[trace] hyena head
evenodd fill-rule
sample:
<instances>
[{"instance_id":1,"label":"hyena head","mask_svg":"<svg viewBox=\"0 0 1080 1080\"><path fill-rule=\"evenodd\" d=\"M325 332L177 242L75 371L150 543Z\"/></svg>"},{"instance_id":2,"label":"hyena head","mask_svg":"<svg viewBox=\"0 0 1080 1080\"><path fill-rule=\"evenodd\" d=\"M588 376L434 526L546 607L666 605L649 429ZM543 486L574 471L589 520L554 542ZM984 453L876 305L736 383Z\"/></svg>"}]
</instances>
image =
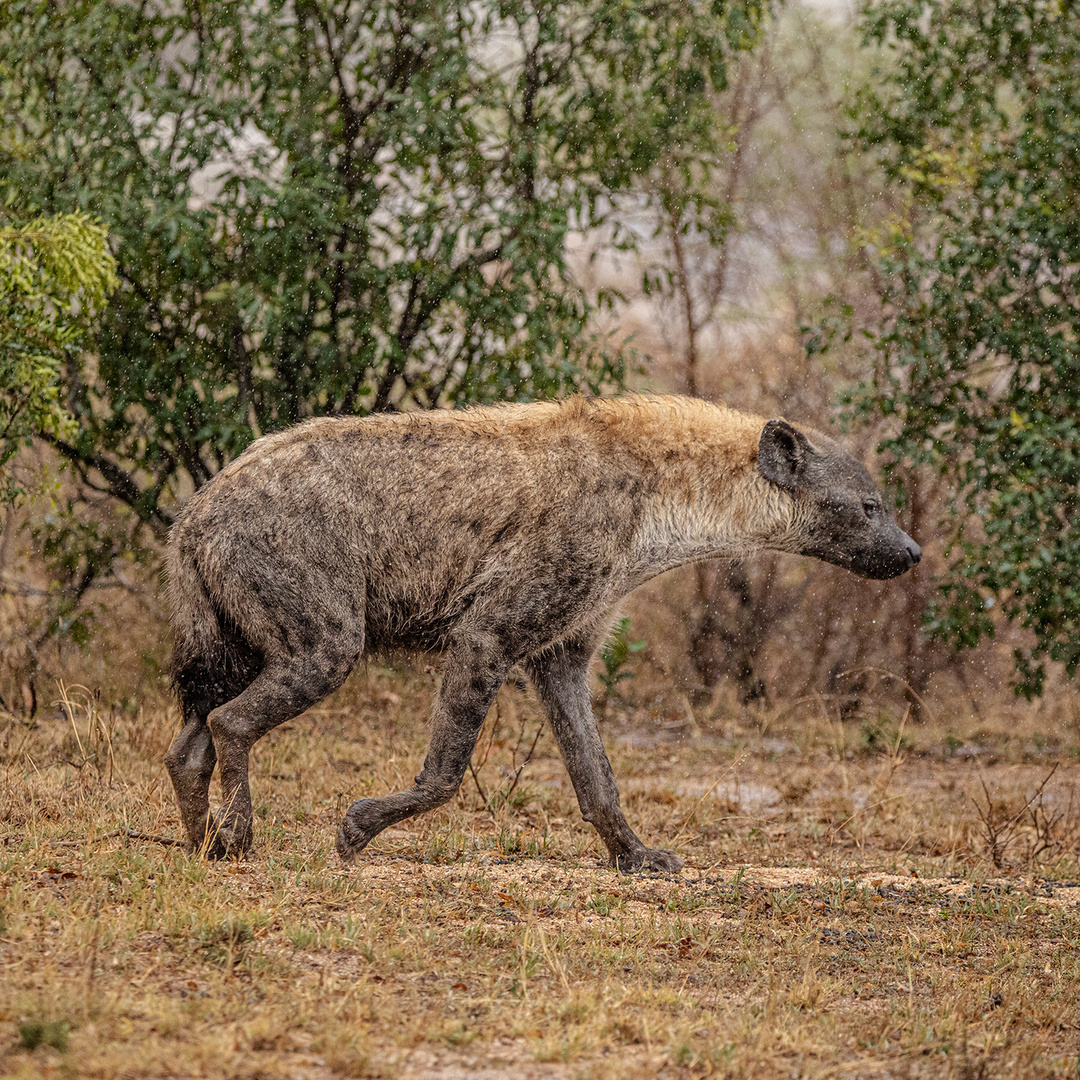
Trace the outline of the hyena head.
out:
<instances>
[{"instance_id":1,"label":"hyena head","mask_svg":"<svg viewBox=\"0 0 1080 1080\"><path fill-rule=\"evenodd\" d=\"M809 437L785 421L774 419L765 424L759 440L758 467L762 476L788 492L796 502L796 551L844 567L866 578L888 579L906 572L921 560L921 548L893 520L865 467L833 440L816 433Z\"/></svg>"}]
</instances>

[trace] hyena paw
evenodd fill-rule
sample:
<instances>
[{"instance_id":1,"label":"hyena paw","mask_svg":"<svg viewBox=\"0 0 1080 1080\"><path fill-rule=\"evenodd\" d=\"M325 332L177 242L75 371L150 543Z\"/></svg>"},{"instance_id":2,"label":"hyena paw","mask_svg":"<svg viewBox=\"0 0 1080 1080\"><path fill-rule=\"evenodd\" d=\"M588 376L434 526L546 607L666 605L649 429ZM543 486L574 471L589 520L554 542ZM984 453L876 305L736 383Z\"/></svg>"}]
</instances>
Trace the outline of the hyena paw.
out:
<instances>
[{"instance_id":1,"label":"hyena paw","mask_svg":"<svg viewBox=\"0 0 1080 1080\"><path fill-rule=\"evenodd\" d=\"M667 873L678 873L683 868L683 860L672 852L665 849L643 848L639 851L619 855L613 861L617 869L625 874L636 871L649 871Z\"/></svg>"},{"instance_id":2,"label":"hyena paw","mask_svg":"<svg viewBox=\"0 0 1080 1080\"><path fill-rule=\"evenodd\" d=\"M357 840L351 840L347 826L347 822L343 822L338 828L336 846L338 853L344 864L348 865L354 863L367 843L367 839Z\"/></svg>"},{"instance_id":3,"label":"hyena paw","mask_svg":"<svg viewBox=\"0 0 1080 1080\"><path fill-rule=\"evenodd\" d=\"M379 831L377 800L366 799L355 802L350 807L339 827L337 837L337 850L345 865L355 862L360 853Z\"/></svg>"},{"instance_id":4,"label":"hyena paw","mask_svg":"<svg viewBox=\"0 0 1080 1080\"><path fill-rule=\"evenodd\" d=\"M211 860L221 860L240 857L246 854L252 846L252 830L249 826L232 828L226 826L210 829L197 850Z\"/></svg>"}]
</instances>

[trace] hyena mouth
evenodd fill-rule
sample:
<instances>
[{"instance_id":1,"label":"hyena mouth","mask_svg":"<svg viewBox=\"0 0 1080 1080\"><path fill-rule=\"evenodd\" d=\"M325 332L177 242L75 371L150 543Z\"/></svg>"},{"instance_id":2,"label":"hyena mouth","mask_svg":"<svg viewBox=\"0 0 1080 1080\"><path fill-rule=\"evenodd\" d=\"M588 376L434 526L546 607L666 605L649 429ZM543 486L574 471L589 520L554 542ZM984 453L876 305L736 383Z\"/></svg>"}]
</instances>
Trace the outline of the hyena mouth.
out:
<instances>
[{"instance_id":1,"label":"hyena mouth","mask_svg":"<svg viewBox=\"0 0 1080 1080\"><path fill-rule=\"evenodd\" d=\"M921 548L909 537L905 537L905 543L899 548L871 551L865 561L851 563L850 568L861 576L871 579L884 580L900 576L915 567L921 560Z\"/></svg>"}]
</instances>

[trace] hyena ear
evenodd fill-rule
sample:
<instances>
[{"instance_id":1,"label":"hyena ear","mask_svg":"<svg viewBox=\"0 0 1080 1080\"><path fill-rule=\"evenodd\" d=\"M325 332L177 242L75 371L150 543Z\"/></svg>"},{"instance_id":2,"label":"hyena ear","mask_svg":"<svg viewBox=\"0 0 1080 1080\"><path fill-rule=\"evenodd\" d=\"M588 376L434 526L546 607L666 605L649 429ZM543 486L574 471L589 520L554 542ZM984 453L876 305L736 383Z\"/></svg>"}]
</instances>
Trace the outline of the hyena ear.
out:
<instances>
[{"instance_id":1,"label":"hyena ear","mask_svg":"<svg viewBox=\"0 0 1080 1080\"><path fill-rule=\"evenodd\" d=\"M776 419L767 422L761 433L758 450L758 469L764 478L788 489L794 489L803 485L807 463L814 451L806 436L784 420Z\"/></svg>"}]
</instances>

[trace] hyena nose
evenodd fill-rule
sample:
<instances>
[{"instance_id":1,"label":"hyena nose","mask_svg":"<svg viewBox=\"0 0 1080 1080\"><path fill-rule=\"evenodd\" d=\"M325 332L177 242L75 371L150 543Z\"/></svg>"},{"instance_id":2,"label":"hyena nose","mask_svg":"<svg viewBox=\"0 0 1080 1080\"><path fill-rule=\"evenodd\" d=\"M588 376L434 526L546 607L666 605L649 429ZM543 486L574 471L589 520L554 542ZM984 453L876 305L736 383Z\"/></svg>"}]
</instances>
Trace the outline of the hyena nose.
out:
<instances>
[{"instance_id":1,"label":"hyena nose","mask_svg":"<svg viewBox=\"0 0 1080 1080\"><path fill-rule=\"evenodd\" d=\"M911 566L917 565L921 559L921 547L913 540L907 537L906 544L906 550Z\"/></svg>"}]
</instances>

